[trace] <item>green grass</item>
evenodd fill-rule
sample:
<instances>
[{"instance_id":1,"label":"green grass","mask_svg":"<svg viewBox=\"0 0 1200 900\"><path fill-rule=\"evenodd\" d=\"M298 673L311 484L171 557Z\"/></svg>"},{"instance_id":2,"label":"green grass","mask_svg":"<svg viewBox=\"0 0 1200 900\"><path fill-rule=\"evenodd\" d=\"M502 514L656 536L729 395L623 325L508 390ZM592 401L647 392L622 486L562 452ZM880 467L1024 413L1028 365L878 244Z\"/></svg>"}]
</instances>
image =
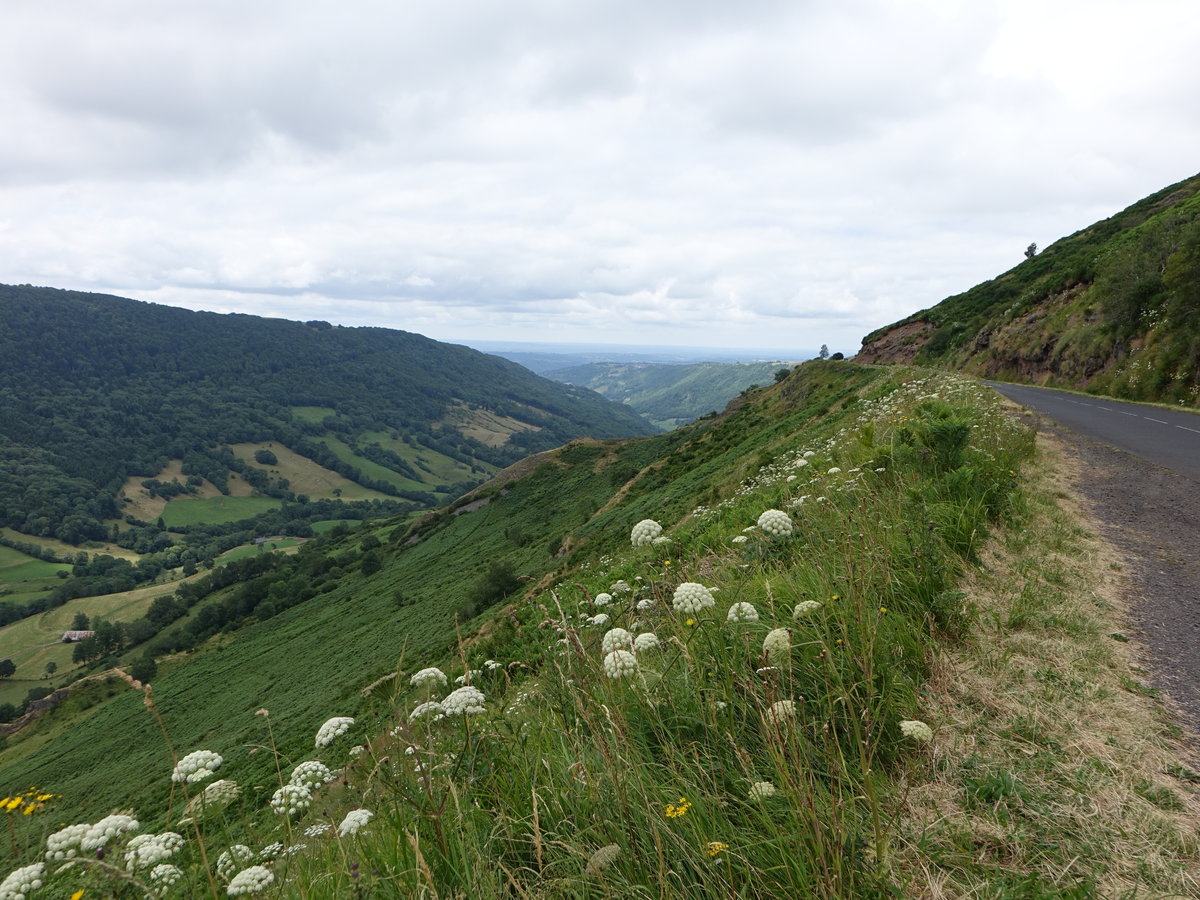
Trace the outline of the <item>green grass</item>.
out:
<instances>
[{"instance_id":1,"label":"green grass","mask_svg":"<svg viewBox=\"0 0 1200 900\"><path fill-rule=\"evenodd\" d=\"M70 565L47 562L5 546L0 547L0 602L25 602L60 583L57 573L61 571L70 571Z\"/></svg>"},{"instance_id":2,"label":"green grass","mask_svg":"<svg viewBox=\"0 0 1200 900\"><path fill-rule=\"evenodd\" d=\"M337 415L336 410L324 407L304 406L295 406L290 408L293 415L298 421L310 423L318 424L328 417Z\"/></svg>"},{"instance_id":3,"label":"green grass","mask_svg":"<svg viewBox=\"0 0 1200 900\"><path fill-rule=\"evenodd\" d=\"M260 513L277 508L283 503L279 499L267 497L240 497L223 496L200 500L174 500L166 505L161 516L167 528L204 524L222 524L252 517Z\"/></svg>"},{"instance_id":4,"label":"green grass","mask_svg":"<svg viewBox=\"0 0 1200 900\"><path fill-rule=\"evenodd\" d=\"M219 565L267 552L295 550L302 542L295 538L280 538L267 541L261 544L249 544L234 548L222 554L215 559L215 564Z\"/></svg>"}]
</instances>

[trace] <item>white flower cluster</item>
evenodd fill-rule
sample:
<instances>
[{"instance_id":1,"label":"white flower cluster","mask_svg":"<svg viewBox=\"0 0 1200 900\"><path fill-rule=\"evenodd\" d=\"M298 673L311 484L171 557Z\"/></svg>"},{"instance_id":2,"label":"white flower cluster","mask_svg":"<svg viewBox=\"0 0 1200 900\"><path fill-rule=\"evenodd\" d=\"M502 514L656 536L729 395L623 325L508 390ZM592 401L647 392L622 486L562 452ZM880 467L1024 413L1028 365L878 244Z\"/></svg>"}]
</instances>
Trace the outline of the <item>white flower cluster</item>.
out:
<instances>
[{"instance_id":1,"label":"white flower cluster","mask_svg":"<svg viewBox=\"0 0 1200 900\"><path fill-rule=\"evenodd\" d=\"M629 584L622 580L618 580L610 586L610 590L613 594L628 593L632 591L632 589Z\"/></svg>"},{"instance_id":2,"label":"white flower cluster","mask_svg":"<svg viewBox=\"0 0 1200 900\"><path fill-rule=\"evenodd\" d=\"M605 672L609 678L616 679L633 674L637 668L637 660L634 654L627 650L619 649L610 652L604 657L603 664Z\"/></svg>"},{"instance_id":3,"label":"white flower cluster","mask_svg":"<svg viewBox=\"0 0 1200 900\"><path fill-rule=\"evenodd\" d=\"M444 712L448 716L483 713L485 709L485 698L483 693L476 687L468 685L459 688L450 693L442 702Z\"/></svg>"},{"instance_id":4,"label":"white flower cluster","mask_svg":"<svg viewBox=\"0 0 1200 900\"><path fill-rule=\"evenodd\" d=\"M254 860L256 855L252 849L243 844L234 844L220 854L217 861L217 872L224 879L229 879L237 868Z\"/></svg>"},{"instance_id":5,"label":"white flower cluster","mask_svg":"<svg viewBox=\"0 0 1200 900\"><path fill-rule=\"evenodd\" d=\"M766 716L769 723L779 725L794 717L795 713L795 703L791 700L782 700L774 703L767 709Z\"/></svg>"},{"instance_id":6,"label":"white flower cluster","mask_svg":"<svg viewBox=\"0 0 1200 900\"><path fill-rule=\"evenodd\" d=\"M327 823L316 823L306 828L303 833L305 837L312 838L320 837L329 832L333 827Z\"/></svg>"},{"instance_id":7,"label":"white flower cluster","mask_svg":"<svg viewBox=\"0 0 1200 900\"><path fill-rule=\"evenodd\" d=\"M81 839L79 843L80 850L89 853L93 852L107 845L109 841L123 833L137 830L140 826L139 822L128 815L115 814L106 817L99 822L91 826Z\"/></svg>"},{"instance_id":8,"label":"white flower cluster","mask_svg":"<svg viewBox=\"0 0 1200 900\"><path fill-rule=\"evenodd\" d=\"M173 832L165 832L161 834L135 836L129 842L124 856L126 867L132 871L151 867L168 859L184 845L184 839L180 834Z\"/></svg>"},{"instance_id":9,"label":"white flower cluster","mask_svg":"<svg viewBox=\"0 0 1200 900\"><path fill-rule=\"evenodd\" d=\"M198 750L187 755L178 761L171 776L172 781L193 784L211 777L224 761L221 756L213 751L203 750Z\"/></svg>"},{"instance_id":10,"label":"white flower cluster","mask_svg":"<svg viewBox=\"0 0 1200 900\"><path fill-rule=\"evenodd\" d=\"M899 723L900 729L903 735L922 743L928 743L932 741L934 736L931 727L922 721L916 720L906 720Z\"/></svg>"},{"instance_id":11,"label":"white flower cluster","mask_svg":"<svg viewBox=\"0 0 1200 900\"><path fill-rule=\"evenodd\" d=\"M316 735L315 742L316 747L326 747L339 737L347 732L355 720L351 717L334 717L329 719L321 726Z\"/></svg>"},{"instance_id":12,"label":"white flower cluster","mask_svg":"<svg viewBox=\"0 0 1200 900\"><path fill-rule=\"evenodd\" d=\"M798 619L804 618L816 612L822 605L819 601L811 600L805 600L796 605L793 612L793 618Z\"/></svg>"},{"instance_id":13,"label":"white flower cluster","mask_svg":"<svg viewBox=\"0 0 1200 900\"><path fill-rule=\"evenodd\" d=\"M0 900L24 900L29 893L42 887L45 868L45 863L39 862L13 870L0 884Z\"/></svg>"},{"instance_id":14,"label":"white flower cluster","mask_svg":"<svg viewBox=\"0 0 1200 900\"><path fill-rule=\"evenodd\" d=\"M361 829L366 826L374 814L369 810L360 808L349 811L344 818L338 828L338 835L342 837L355 834Z\"/></svg>"},{"instance_id":15,"label":"white flower cluster","mask_svg":"<svg viewBox=\"0 0 1200 900\"><path fill-rule=\"evenodd\" d=\"M731 539L732 543L738 544L747 542L749 539L746 535L740 534L735 536Z\"/></svg>"},{"instance_id":16,"label":"white flower cluster","mask_svg":"<svg viewBox=\"0 0 1200 900\"><path fill-rule=\"evenodd\" d=\"M478 669L471 669L455 679L455 683L459 685L470 684L477 678L482 675L482 671Z\"/></svg>"},{"instance_id":17,"label":"white flower cluster","mask_svg":"<svg viewBox=\"0 0 1200 900\"><path fill-rule=\"evenodd\" d=\"M409 720L412 721L421 717L427 714L434 713L435 717L434 721L444 717L444 710L442 704L437 701L426 701L415 707L409 715Z\"/></svg>"},{"instance_id":18,"label":"white flower cluster","mask_svg":"<svg viewBox=\"0 0 1200 900\"><path fill-rule=\"evenodd\" d=\"M284 850L284 845L280 842L274 842L262 848L259 852L258 857L259 859L268 861L276 859Z\"/></svg>"},{"instance_id":19,"label":"white flower cluster","mask_svg":"<svg viewBox=\"0 0 1200 900\"><path fill-rule=\"evenodd\" d=\"M761 514L757 521L757 525L763 532L772 537L781 538L790 536L793 532L793 524L786 512L776 509L768 509Z\"/></svg>"},{"instance_id":20,"label":"white flower cluster","mask_svg":"<svg viewBox=\"0 0 1200 900\"><path fill-rule=\"evenodd\" d=\"M656 634L650 632L640 634L635 637L633 646L636 653L643 653L660 648L660 642Z\"/></svg>"},{"instance_id":21,"label":"white flower cluster","mask_svg":"<svg viewBox=\"0 0 1200 900\"><path fill-rule=\"evenodd\" d=\"M492 671L504 668L503 664L494 660L488 659L483 665L485 670Z\"/></svg>"},{"instance_id":22,"label":"white flower cluster","mask_svg":"<svg viewBox=\"0 0 1200 900\"><path fill-rule=\"evenodd\" d=\"M182 870L171 864L163 863L156 866L149 873L151 884L161 892L165 892L183 878Z\"/></svg>"},{"instance_id":23,"label":"white flower cluster","mask_svg":"<svg viewBox=\"0 0 1200 900\"><path fill-rule=\"evenodd\" d=\"M607 625L611 618L605 613L600 613L592 617L584 617L584 623L596 627L601 627Z\"/></svg>"},{"instance_id":24,"label":"white flower cluster","mask_svg":"<svg viewBox=\"0 0 1200 900\"><path fill-rule=\"evenodd\" d=\"M787 660L790 653L790 634L786 628L777 628L770 631L764 639L763 644L763 652L770 662L777 665Z\"/></svg>"},{"instance_id":25,"label":"white flower cluster","mask_svg":"<svg viewBox=\"0 0 1200 900\"><path fill-rule=\"evenodd\" d=\"M219 809L237 799L240 794L240 789L236 782L226 779L222 779L213 782L206 786L203 791L190 799L185 810L185 817L179 821L180 825L191 824L196 815Z\"/></svg>"},{"instance_id":26,"label":"white flower cluster","mask_svg":"<svg viewBox=\"0 0 1200 900\"><path fill-rule=\"evenodd\" d=\"M49 836L46 842L47 849L46 856L47 860L53 862L76 857L81 842L92 826L86 823L70 825Z\"/></svg>"},{"instance_id":27,"label":"white flower cluster","mask_svg":"<svg viewBox=\"0 0 1200 900\"><path fill-rule=\"evenodd\" d=\"M443 671L435 667L428 667L417 672L410 679L410 684L419 688L428 686L432 687L439 686L445 686L448 682L447 677Z\"/></svg>"},{"instance_id":28,"label":"white flower cluster","mask_svg":"<svg viewBox=\"0 0 1200 900\"><path fill-rule=\"evenodd\" d=\"M311 791L317 789L334 780L335 776L326 765L318 761L305 761L296 766L293 770L289 779L289 783L295 785L303 785Z\"/></svg>"},{"instance_id":29,"label":"white flower cluster","mask_svg":"<svg viewBox=\"0 0 1200 900\"><path fill-rule=\"evenodd\" d=\"M730 607L727 613L727 622L734 623L751 622L755 622L759 621L759 615L755 607L751 604L747 602L737 602Z\"/></svg>"},{"instance_id":30,"label":"white flower cluster","mask_svg":"<svg viewBox=\"0 0 1200 900\"><path fill-rule=\"evenodd\" d=\"M750 788L748 794L750 800L757 801L765 800L773 795L778 791L771 781L754 782Z\"/></svg>"},{"instance_id":31,"label":"white flower cluster","mask_svg":"<svg viewBox=\"0 0 1200 900\"><path fill-rule=\"evenodd\" d=\"M243 870L233 877L227 888L227 896L236 896L260 893L274 882L274 876L268 869L260 865L255 865Z\"/></svg>"},{"instance_id":32,"label":"white flower cluster","mask_svg":"<svg viewBox=\"0 0 1200 900\"><path fill-rule=\"evenodd\" d=\"M633 635L625 629L621 628L614 628L607 632L602 639L601 648L602 653L607 654L618 649L630 649L633 644Z\"/></svg>"},{"instance_id":33,"label":"white flower cluster","mask_svg":"<svg viewBox=\"0 0 1200 900\"><path fill-rule=\"evenodd\" d=\"M649 546L662 534L663 529L661 525L652 519L646 519L637 523L631 530L631 542L634 547Z\"/></svg>"},{"instance_id":34,"label":"white flower cluster","mask_svg":"<svg viewBox=\"0 0 1200 900\"><path fill-rule=\"evenodd\" d=\"M697 613L716 604L709 589L700 584L691 582L686 582L679 585L676 589L673 596L673 608L677 611L685 613Z\"/></svg>"},{"instance_id":35,"label":"white flower cluster","mask_svg":"<svg viewBox=\"0 0 1200 900\"><path fill-rule=\"evenodd\" d=\"M276 790L270 801L270 805L278 815L294 815L306 810L311 806L312 796L311 791L306 784L287 784Z\"/></svg>"},{"instance_id":36,"label":"white flower cluster","mask_svg":"<svg viewBox=\"0 0 1200 900\"><path fill-rule=\"evenodd\" d=\"M601 592L596 595L593 602L595 606L604 606L609 604L612 602L613 598L611 594L606 592Z\"/></svg>"},{"instance_id":37,"label":"white flower cluster","mask_svg":"<svg viewBox=\"0 0 1200 900\"><path fill-rule=\"evenodd\" d=\"M644 598L637 603L637 610L642 611L647 611L653 609L656 605L656 600L653 598Z\"/></svg>"}]
</instances>

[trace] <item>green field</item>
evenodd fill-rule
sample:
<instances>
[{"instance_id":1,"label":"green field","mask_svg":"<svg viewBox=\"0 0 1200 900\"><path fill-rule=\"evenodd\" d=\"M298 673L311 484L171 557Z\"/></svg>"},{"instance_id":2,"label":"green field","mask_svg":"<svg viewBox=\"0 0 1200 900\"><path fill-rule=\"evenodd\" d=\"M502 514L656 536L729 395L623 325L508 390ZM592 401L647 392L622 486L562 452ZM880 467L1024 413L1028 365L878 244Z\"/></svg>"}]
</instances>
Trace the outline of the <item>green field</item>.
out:
<instances>
[{"instance_id":1,"label":"green field","mask_svg":"<svg viewBox=\"0 0 1200 900\"><path fill-rule=\"evenodd\" d=\"M203 524L222 524L252 517L282 505L282 500L266 497L236 497L222 496L208 499L194 500L174 500L166 505L162 517L167 528Z\"/></svg>"},{"instance_id":2,"label":"green field","mask_svg":"<svg viewBox=\"0 0 1200 900\"><path fill-rule=\"evenodd\" d=\"M352 449L344 442L328 436L322 436L319 440L340 459L359 469L364 476L389 483L402 490L414 490L427 491L431 484L408 478L384 466L354 454Z\"/></svg>"},{"instance_id":3,"label":"green field","mask_svg":"<svg viewBox=\"0 0 1200 900\"><path fill-rule=\"evenodd\" d=\"M392 439L387 432L365 432L362 437L363 443L377 443L385 449L390 450L403 458L419 470L428 474L432 484L447 484L480 479L480 474L473 471L472 467L426 447L414 447L402 440ZM497 467L485 465L490 474L495 471Z\"/></svg>"},{"instance_id":4,"label":"green field","mask_svg":"<svg viewBox=\"0 0 1200 900\"><path fill-rule=\"evenodd\" d=\"M215 564L219 565L263 553L278 551L292 552L302 543L298 538L276 538L261 544L249 544L236 547L222 554L215 559Z\"/></svg>"},{"instance_id":5,"label":"green field","mask_svg":"<svg viewBox=\"0 0 1200 900\"><path fill-rule=\"evenodd\" d=\"M0 546L0 593L0 602L26 602L34 596L61 582L57 574L61 571L70 571L70 565L48 562L34 558L21 552L5 546Z\"/></svg>"},{"instance_id":6,"label":"green field","mask_svg":"<svg viewBox=\"0 0 1200 900\"><path fill-rule=\"evenodd\" d=\"M290 407L293 416L299 421L311 423L319 423L328 416L336 416L336 410L324 407L304 406Z\"/></svg>"}]
</instances>

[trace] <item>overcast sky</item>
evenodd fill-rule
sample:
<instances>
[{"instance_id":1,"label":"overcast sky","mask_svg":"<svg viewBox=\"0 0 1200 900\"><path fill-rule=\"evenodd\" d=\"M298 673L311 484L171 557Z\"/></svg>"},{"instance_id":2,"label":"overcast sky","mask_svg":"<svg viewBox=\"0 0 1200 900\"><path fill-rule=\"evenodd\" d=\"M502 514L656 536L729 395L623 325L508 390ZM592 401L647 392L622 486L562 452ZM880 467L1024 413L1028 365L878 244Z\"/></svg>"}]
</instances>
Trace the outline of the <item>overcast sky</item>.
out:
<instances>
[{"instance_id":1,"label":"overcast sky","mask_svg":"<svg viewBox=\"0 0 1200 900\"><path fill-rule=\"evenodd\" d=\"M401 328L445 340L584 341L856 351L864 334L1016 265L1029 241L1043 246L1200 169L1200 4L1192 0L1034 0L771 2L764 0L406 0L171 0L5 0L0 15L0 281L99 291L191 308Z\"/></svg>"}]
</instances>

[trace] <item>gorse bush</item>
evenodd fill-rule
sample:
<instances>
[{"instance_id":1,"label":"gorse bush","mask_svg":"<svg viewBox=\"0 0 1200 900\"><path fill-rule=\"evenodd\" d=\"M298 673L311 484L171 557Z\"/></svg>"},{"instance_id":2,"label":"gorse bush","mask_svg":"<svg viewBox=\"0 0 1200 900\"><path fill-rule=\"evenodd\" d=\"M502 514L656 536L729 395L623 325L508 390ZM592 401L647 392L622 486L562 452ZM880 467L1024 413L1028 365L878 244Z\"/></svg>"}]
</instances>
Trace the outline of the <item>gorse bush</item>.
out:
<instances>
[{"instance_id":1,"label":"gorse bush","mask_svg":"<svg viewBox=\"0 0 1200 900\"><path fill-rule=\"evenodd\" d=\"M676 517L633 503L607 511L614 535L606 548L502 610L439 667L404 668L354 709L330 710L304 760L291 758L273 742L271 715L262 709L262 751L275 757L276 784L252 786L230 805L204 802L208 778L239 779L226 747L202 748L179 758L171 825L151 841L132 818L68 867L57 857L35 872L47 897L83 890L109 896L420 897L894 897L905 881L889 851L907 762L938 739L939 722L926 722L919 698L932 646L968 616L953 585L991 518L1003 514L1032 441L979 387L941 375L880 384L880 376L831 432L828 423L781 438L765 464ZM48 847L26 827L27 864ZM133 848L138 866L122 863Z\"/></svg>"}]
</instances>

